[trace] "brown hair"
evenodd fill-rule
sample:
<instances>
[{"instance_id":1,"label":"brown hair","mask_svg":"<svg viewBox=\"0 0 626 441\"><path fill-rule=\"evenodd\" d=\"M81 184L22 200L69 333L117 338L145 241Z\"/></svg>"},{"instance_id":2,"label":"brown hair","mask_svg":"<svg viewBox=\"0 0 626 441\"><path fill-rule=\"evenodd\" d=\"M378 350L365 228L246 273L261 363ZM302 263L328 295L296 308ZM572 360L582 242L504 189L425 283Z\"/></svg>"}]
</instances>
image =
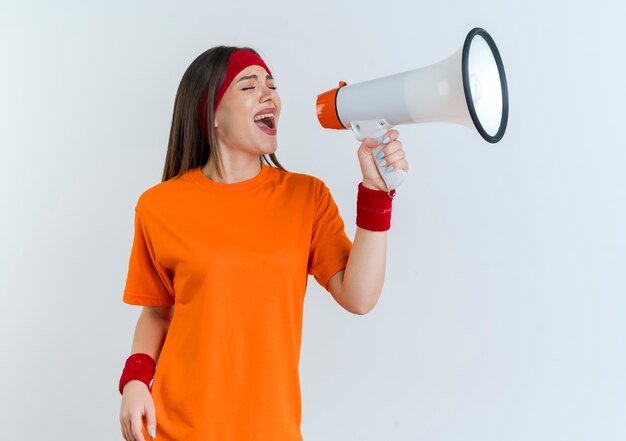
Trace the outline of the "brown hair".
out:
<instances>
[{"instance_id":1,"label":"brown hair","mask_svg":"<svg viewBox=\"0 0 626 441\"><path fill-rule=\"evenodd\" d=\"M176 94L171 127L162 181L182 175L190 169L204 165L209 159L216 164L216 170L221 180L223 176L223 165L217 146L217 137L214 126L214 102L219 88L226 74L230 56L233 51L241 49L248 50L259 56L254 49L247 47L217 46L206 51L200 55L192 62L183 75ZM206 92L206 121L202 121L209 139L203 134L198 121L198 108L201 98ZM280 169L286 171L277 159L273 152L269 157L274 165ZM265 155L260 155L260 162L272 166Z\"/></svg>"}]
</instances>

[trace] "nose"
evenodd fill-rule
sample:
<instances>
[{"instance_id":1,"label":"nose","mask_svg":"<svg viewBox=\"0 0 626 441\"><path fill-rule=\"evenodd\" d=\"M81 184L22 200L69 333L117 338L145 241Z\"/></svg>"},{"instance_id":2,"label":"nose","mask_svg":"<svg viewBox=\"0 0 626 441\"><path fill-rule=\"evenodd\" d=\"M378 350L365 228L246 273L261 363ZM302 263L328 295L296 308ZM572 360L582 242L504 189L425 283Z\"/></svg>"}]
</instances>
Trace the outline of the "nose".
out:
<instances>
[{"instance_id":1,"label":"nose","mask_svg":"<svg viewBox=\"0 0 626 441\"><path fill-rule=\"evenodd\" d=\"M262 86L262 90L263 92L261 97L261 101L264 102L271 100L273 101L275 99L276 91L276 90L269 87L266 84Z\"/></svg>"}]
</instances>

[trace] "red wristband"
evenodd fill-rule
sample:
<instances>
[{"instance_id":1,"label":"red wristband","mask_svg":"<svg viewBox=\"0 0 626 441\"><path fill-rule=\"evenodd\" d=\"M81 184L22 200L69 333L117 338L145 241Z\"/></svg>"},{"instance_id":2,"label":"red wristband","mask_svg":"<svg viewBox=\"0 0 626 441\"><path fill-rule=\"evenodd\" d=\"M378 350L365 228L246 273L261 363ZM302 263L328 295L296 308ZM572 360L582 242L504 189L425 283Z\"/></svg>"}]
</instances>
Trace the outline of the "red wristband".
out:
<instances>
[{"instance_id":1,"label":"red wristband","mask_svg":"<svg viewBox=\"0 0 626 441\"><path fill-rule=\"evenodd\" d=\"M396 191L393 189L389 191L375 190L365 187L362 182L358 185L357 204L357 212L356 223L358 227L372 231L386 231L390 229L392 206L392 201Z\"/></svg>"},{"instance_id":2,"label":"red wristband","mask_svg":"<svg viewBox=\"0 0 626 441\"><path fill-rule=\"evenodd\" d=\"M121 376L119 384L119 391L123 396L123 389L126 383L131 380L139 380L145 383L149 390L150 388L150 381L152 380L155 370L155 360L150 355L143 353L134 353L126 361L125 367Z\"/></svg>"}]
</instances>

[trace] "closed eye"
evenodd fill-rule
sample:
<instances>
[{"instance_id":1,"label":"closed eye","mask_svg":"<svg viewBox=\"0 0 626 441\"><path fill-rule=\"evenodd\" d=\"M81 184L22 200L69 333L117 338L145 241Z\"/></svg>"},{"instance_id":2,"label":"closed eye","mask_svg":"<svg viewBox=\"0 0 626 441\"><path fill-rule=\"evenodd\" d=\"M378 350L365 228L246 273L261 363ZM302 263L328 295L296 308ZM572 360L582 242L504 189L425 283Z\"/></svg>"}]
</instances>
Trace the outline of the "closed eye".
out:
<instances>
[{"instance_id":1,"label":"closed eye","mask_svg":"<svg viewBox=\"0 0 626 441\"><path fill-rule=\"evenodd\" d=\"M243 88L240 90L246 90L253 89L256 87L252 86L250 87ZM271 86L268 88L275 90L278 88L275 86Z\"/></svg>"}]
</instances>

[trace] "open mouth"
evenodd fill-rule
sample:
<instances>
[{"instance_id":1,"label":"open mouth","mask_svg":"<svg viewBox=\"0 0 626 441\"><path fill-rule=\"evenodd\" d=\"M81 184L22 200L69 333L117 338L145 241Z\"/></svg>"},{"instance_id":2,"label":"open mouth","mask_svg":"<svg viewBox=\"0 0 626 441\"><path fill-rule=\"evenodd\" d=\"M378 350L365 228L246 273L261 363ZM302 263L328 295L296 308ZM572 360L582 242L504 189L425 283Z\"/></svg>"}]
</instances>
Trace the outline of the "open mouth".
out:
<instances>
[{"instance_id":1,"label":"open mouth","mask_svg":"<svg viewBox=\"0 0 626 441\"><path fill-rule=\"evenodd\" d=\"M274 130L275 126L274 114L268 114L270 113L266 114L260 115L254 117L254 123L262 127L267 127Z\"/></svg>"}]
</instances>

